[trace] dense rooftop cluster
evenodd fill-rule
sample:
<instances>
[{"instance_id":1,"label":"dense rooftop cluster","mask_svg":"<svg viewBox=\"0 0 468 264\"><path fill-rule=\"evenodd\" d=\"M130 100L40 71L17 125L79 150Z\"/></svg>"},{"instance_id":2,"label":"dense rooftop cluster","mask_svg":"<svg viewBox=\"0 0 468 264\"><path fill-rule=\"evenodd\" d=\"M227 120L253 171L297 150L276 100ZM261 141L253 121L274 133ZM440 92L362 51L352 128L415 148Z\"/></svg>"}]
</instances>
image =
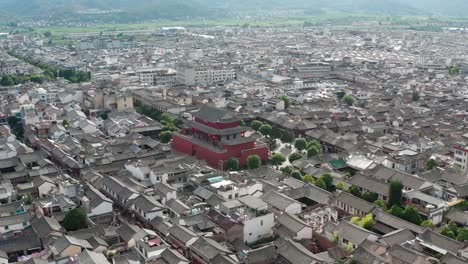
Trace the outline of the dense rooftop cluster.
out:
<instances>
[{"instance_id":1,"label":"dense rooftop cluster","mask_svg":"<svg viewBox=\"0 0 468 264\"><path fill-rule=\"evenodd\" d=\"M284 264L341 263L434 263L455 264L468 262L468 133L467 35L448 32L430 33L371 27L352 29L346 27L304 28L226 28L188 29L177 27L127 35L75 35L64 38L64 44L46 44L41 37L10 35L0 41L1 106L0 119L0 263L150 263L163 264L208 263ZM46 76L50 78L10 82L8 78L28 75Z\"/></svg>"}]
</instances>

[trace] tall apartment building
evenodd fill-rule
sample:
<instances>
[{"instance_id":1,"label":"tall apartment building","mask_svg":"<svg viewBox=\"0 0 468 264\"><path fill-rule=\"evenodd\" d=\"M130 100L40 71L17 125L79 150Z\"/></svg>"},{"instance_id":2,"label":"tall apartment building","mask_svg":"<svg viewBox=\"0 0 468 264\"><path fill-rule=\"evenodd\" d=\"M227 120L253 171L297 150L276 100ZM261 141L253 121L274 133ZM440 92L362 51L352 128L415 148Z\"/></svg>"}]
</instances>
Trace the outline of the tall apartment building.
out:
<instances>
[{"instance_id":1,"label":"tall apartment building","mask_svg":"<svg viewBox=\"0 0 468 264\"><path fill-rule=\"evenodd\" d=\"M177 83L185 85L209 84L226 81L227 80L231 80L236 78L236 71L232 68L220 66L211 67L207 66L200 66L194 67L192 66L182 65L177 68Z\"/></svg>"}]
</instances>

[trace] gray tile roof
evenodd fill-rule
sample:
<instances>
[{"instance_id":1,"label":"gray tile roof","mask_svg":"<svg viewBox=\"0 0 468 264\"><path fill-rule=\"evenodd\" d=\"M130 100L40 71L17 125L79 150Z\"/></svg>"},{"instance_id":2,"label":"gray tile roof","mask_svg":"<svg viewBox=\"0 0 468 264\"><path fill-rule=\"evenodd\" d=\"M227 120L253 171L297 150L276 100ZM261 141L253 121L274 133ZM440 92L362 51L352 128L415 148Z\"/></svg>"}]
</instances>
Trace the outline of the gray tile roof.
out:
<instances>
[{"instance_id":1,"label":"gray tile roof","mask_svg":"<svg viewBox=\"0 0 468 264\"><path fill-rule=\"evenodd\" d=\"M234 122L238 120L234 117L234 115L225 110L208 106L209 105L203 105L200 110L196 113L195 112L194 116L208 122L217 123L223 123Z\"/></svg>"},{"instance_id":2,"label":"gray tile roof","mask_svg":"<svg viewBox=\"0 0 468 264\"><path fill-rule=\"evenodd\" d=\"M374 233L359 226L353 224L344 220L339 222L334 231L336 231L337 232L339 237L347 240L351 242L356 245L359 245L365 240L372 236L377 237L378 237L378 235Z\"/></svg>"},{"instance_id":3,"label":"gray tile roof","mask_svg":"<svg viewBox=\"0 0 468 264\"><path fill-rule=\"evenodd\" d=\"M201 237L200 237L189 247L193 250L194 250L205 258L209 260L211 260L217 256L219 254L227 254L232 253L231 251L222 245L215 241L209 238Z\"/></svg>"},{"instance_id":4,"label":"gray tile roof","mask_svg":"<svg viewBox=\"0 0 468 264\"><path fill-rule=\"evenodd\" d=\"M191 209L189 207L181 201L177 199L171 199L166 202L166 206L171 210L180 215L181 214Z\"/></svg>"},{"instance_id":5,"label":"gray tile roof","mask_svg":"<svg viewBox=\"0 0 468 264\"><path fill-rule=\"evenodd\" d=\"M449 252L454 254L458 254L458 251L463 248L463 243L457 241L449 238L431 230L427 228L426 228L424 232L416 238L418 239L425 243L431 244L448 251Z\"/></svg>"},{"instance_id":6,"label":"gray tile roof","mask_svg":"<svg viewBox=\"0 0 468 264\"><path fill-rule=\"evenodd\" d=\"M194 232L187 228L176 224L170 228L169 229L169 235L175 238L185 244L193 238L198 237L198 235Z\"/></svg>"},{"instance_id":7,"label":"gray tile roof","mask_svg":"<svg viewBox=\"0 0 468 264\"><path fill-rule=\"evenodd\" d=\"M46 217L44 216L32 222L32 226L39 236L39 237L44 238L54 231L57 232L65 233L65 231L62 226L58 223L58 221L52 218Z\"/></svg>"},{"instance_id":8,"label":"gray tile roof","mask_svg":"<svg viewBox=\"0 0 468 264\"><path fill-rule=\"evenodd\" d=\"M252 264L268 263L272 263L273 260L277 258L277 255L276 250L274 245L267 245L262 247L248 251L246 259L247 263Z\"/></svg>"},{"instance_id":9,"label":"gray tile roof","mask_svg":"<svg viewBox=\"0 0 468 264\"><path fill-rule=\"evenodd\" d=\"M427 257L423 254L418 252L402 246L398 244L394 244L388 251L387 254L402 261L404 261L404 263L415 263L415 262L419 256L425 259Z\"/></svg>"},{"instance_id":10,"label":"gray tile roof","mask_svg":"<svg viewBox=\"0 0 468 264\"><path fill-rule=\"evenodd\" d=\"M361 174L357 174L352 177L349 183L353 185L355 185L364 189L384 196L388 196L389 190L389 184L385 182L375 179L366 176Z\"/></svg>"},{"instance_id":11,"label":"gray tile roof","mask_svg":"<svg viewBox=\"0 0 468 264\"><path fill-rule=\"evenodd\" d=\"M449 213L448 213L446 217L450 220L452 220L461 225L468 225L468 212L466 212L454 209L451 209Z\"/></svg>"},{"instance_id":12,"label":"gray tile roof","mask_svg":"<svg viewBox=\"0 0 468 264\"><path fill-rule=\"evenodd\" d=\"M414 234L408 229L405 228L397 230L386 234L381 237L381 240L390 247L396 244L401 244L407 241L413 240L415 238Z\"/></svg>"},{"instance_id":13,"label":"gray tile roof","mask_svg":"<svg viewBox=\"0 0 468 264\"><path fill-rule=\"evenodd\" d=\"M397 217L383 211L379 208L377 208L373 210L374 218L375 221L380 222L397 230L405 228L417 234L420 234L424 232L424 228L421 227L410 222L409 222Z\"/></svg>"},{"instance_id":14,"label":"gray tile roof","mask_svg":"<svg viewBox=\"0 0 468 264\"><path fill-rule=\"evenodd\" d=\"M304 186L284 192L285 195L293 199L297 200L303 198L307 198L317 203L322 204L327 204L329 201L332 194L329 192L309 183L308 183L304 185Z\"/></svg>"},{"instance_id":15,"label":"gray tile roof","mask_svg":"<svg viewBox=\"0 0 468 264\"><path fill-rule=\"evenodd\" d=\"M358 247L355 251L351 252L354 259L358 261L358 263L375 264L385 264L389 263L383 258L373 253L362 247Z\"/></svg>"},{"instance_id":16,"label":"gray tile roof","mask_svg":"<svg viewBox=\"0 0 468 264\"><path fill-rule=\"evenodd\" d=\"M140 232L142 231L142 229L135 225L134 225L127 223L118 228L116 231L117 235L127 242L131 240L133 238Z\"/></svg>"},{"instance_id":17,"label":"gray tile roof","mask_svg":"<svg viewBox=\"0 0 468 264\"><path fill-rule=\"evenodd\" d=\"M348 205L356 209L365 213L368 213L372 211L375 207L375 205L353 195L347 192L342 191L337 195L336 200Z\"/></svg>"},{"instance_id":18,"label":"gray tile roof","mask_svg":"<svg viewBox=\"0 0 468 264\"><path fill-rule=\"evenodd\" d=\"M286 238L280 238L275 241L276 248L277 246L277 251L278 255L285 259L290 263L311 264L319 263L324 262L315 255L300 244L295 242L290 239Z\"/></svg>"},{"instance_id":19,"label":"gray tile roof","mask_svg":"<svg viewBox=\"0 0 468 264\"><path fill-rule=\"evenodd\" d=\"M80 264L108 264L110 263L104 255L105 254L99 253L97 253L92 251L84 250L76 257L77 262L75 263Z\"/></svg>"},{"instance_id":20,"label":"gray tile roof","mask_svg":"<svg viewBox=\"0 0 468 264\"><path fill-rule=\"evenodd\" d=\"M262 196L262 200L267 203L276 208L284 211L290 205L298 202L291 198L283 194L274 191L270 191Z\"/></svg>"},{"instance_id":21,"label":"gray tile roof","mask_svg":"<svg viewBox=\"0 0 468 264\"><path fill-rule=\"evenodd\" d=\"M451 253L447 253L446 255L441 258L440 263L441 264L466 264L468 261L467 259L463 259Z\"/></svg>"},{"instance_id":22,"label":"gray tile roof","mask_svg":"<svg viewBox=\"0 0 468 264\"><path fill-rule=\"evenodd\" d=\"M305 228L312 228L307 223L300 219L298 217L285 212L279 216L278 216L276 220L278 224L286 228L295 233L299 232L300 231Z\"/></svg>"}]
</instances>

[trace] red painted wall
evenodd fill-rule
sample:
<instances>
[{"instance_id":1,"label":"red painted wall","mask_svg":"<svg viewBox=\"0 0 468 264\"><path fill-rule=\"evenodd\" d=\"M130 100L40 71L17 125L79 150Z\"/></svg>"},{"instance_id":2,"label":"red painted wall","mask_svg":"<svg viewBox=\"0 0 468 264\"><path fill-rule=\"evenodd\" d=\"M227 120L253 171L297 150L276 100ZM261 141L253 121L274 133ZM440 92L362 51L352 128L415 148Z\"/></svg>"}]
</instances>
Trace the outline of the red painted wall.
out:
<instances>
[{"instance_id":1,"label":"red painted wall","mask_svg":"<svg viewBox=\"0 0 468 264\"><path fill-rule=\"evenodd\" d=\"M183 153L191 156L195 153L196 158L201 160L205 160L211 167L218 169L220 165L219 161L225 161L232 157L238 158L241 165L245 165L248 156L253 155L259 155L263 162L268 160L268 151L267 147L256 147L254 142L249 142L244 144L233 146L228 146L225 153L218 153L211 150L202 146L194 144L188 140L177 135L174 135L172 141L172 147L175 151Z\"/></svg>"}]
</instances>

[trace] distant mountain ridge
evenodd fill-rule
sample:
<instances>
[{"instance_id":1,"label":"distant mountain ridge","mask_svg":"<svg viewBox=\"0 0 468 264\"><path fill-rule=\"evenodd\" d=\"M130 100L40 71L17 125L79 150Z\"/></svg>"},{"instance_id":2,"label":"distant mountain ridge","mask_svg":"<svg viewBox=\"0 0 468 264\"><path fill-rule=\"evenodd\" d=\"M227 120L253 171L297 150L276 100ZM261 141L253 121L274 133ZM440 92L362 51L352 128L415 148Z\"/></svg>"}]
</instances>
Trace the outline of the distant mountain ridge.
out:
<instances>
[{"instance_id":1,"label":"distant mountain ridge","mask_svg":"<svg viewBox=\"0 0 468 264\"><path fill-rule=\"evenodd\" d=\"M468 16L468 0L349 0L0 0L0 12L24 16L50 16L76 12L82 10L95 9L106 10L117 9L134 16L141 16L147 18L172 18L197 17L201 16L208 17L218 16L240 12L260 10L303 10L311 13L332 10L346 13L363 14L414 15L435 15L458 16Z\"/></svg>"}]
</instances>

